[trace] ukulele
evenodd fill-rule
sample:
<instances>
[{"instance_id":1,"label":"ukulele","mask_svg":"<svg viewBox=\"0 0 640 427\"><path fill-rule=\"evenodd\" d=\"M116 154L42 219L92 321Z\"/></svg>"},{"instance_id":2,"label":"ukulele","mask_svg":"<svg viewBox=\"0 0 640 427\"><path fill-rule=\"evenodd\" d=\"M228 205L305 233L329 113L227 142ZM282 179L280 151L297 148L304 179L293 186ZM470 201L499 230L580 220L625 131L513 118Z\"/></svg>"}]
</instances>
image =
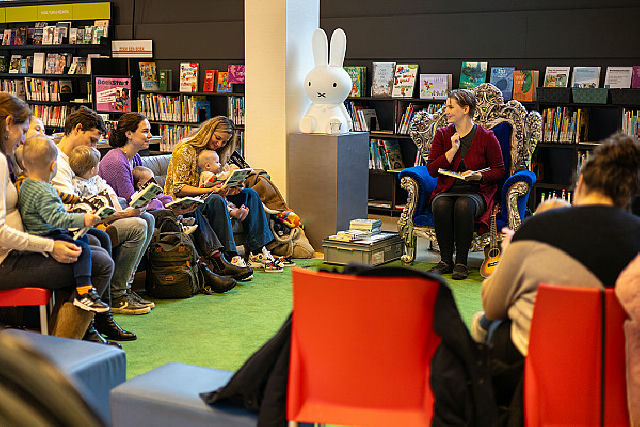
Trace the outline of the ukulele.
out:
<instances>
[{"instance_id":1,"label":"ukulele","mask_svg":"<svg viewBox=\"0 0 640 427\"><path fill-rule=\"evenodd\" d=\"M501 248L498 241L498 238L496 222L496 217L499 210L499 205L496 204L491 215L490 232L490 243L484 248L485 258L481 266L480 271L481 276L485 278L490 276L497 266L500 260L501 252Z\"/></svg>"}]
</instances>

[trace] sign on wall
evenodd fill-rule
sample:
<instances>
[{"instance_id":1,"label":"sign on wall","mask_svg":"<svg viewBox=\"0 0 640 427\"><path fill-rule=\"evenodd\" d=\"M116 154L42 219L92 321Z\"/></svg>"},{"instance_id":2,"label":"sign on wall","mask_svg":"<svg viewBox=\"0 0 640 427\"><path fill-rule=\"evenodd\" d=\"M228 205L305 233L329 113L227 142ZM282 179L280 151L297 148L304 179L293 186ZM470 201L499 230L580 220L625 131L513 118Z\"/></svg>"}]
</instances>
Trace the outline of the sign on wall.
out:
<instances>
[{"instance_id":1,"label":"sign on wall","mask_svg":"<svg viewBox=\"0 0 640 427\"><path fill-rule=\"evenodd\" d=\"M112 57L131 58L152 58L153 53L152 48L152 40L114 40L112 43Z\"/></svg>"}]
</instances>

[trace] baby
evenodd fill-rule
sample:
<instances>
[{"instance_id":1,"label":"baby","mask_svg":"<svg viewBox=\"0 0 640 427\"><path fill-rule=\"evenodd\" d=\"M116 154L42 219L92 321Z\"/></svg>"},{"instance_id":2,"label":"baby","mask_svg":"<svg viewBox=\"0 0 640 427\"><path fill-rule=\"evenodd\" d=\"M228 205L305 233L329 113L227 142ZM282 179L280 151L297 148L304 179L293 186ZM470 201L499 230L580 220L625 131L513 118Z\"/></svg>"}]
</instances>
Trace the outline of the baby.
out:
<instances>
[{"instance_id":1,"label":"baby","mask_svg":"<svg viewBox=\"0 0 640 427\"><path fill-rule=\"evenodd\" d=\"M74 241L69 229L74 228L92 227L100 221L100 217L96 215L87 213L70 213L66 211L63 203L58 193L50 183L57 170L56 164L57 154L57 148L51 139L45 136L35 136L26 140L23 151L23 160L27 175L20 187L19 194L20 213L25 231L34 234L48 237L54 240L70 242L81 248L81 253L72 266L76 287L73 297L73 305L90 312L105 312L109 310L109 306L102 301L91 282L91 252L86 235Z\"/></svg>"},{"instance_id":2,"label":"baby","mask_svg":"<svg viewBox=\"0 0 640 427\"><path fill-rule=\"evenodd\" d=\"M95 148L84 146L79 146L74 148L69 157L69 164L75 175L72 181L75 194L81 197L86 198L93 197L104 191L108 195L112 206L117 210L121 210L121 208L117 195L111 186L107 184L105 180L98 175L98 167L101 156L99 151Z\"/></svg>"},{"instance_id":3,"label":"baby","mask_svg":"<svg viewBox=\"0 0 640 427\"><path fill-rule=\"evenodd\" d=\"M212 150L203 150L198 157L198 165L201 170L199 185L201 187L210 187L222 184L229 176L232 171L226 171L220 172L221 167L218 154ZM227 200L229 215L241 221L247 217L249 210L244 204L239 208Z\"/></svg>"}]
</instances>

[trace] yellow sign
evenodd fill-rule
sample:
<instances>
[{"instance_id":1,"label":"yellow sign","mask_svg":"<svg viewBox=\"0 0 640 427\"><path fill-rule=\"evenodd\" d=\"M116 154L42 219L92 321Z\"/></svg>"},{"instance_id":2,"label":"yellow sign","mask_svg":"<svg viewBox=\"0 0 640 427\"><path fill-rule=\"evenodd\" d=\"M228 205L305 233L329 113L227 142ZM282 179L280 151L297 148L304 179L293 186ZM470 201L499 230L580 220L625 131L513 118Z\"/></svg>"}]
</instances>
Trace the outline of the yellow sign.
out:
<instances>
[{"instance_id":1,"label":"yellow sign","mask_svg":"<svg viewBox=\"0 0 640 427\"><path fill-rule=\"evenodd\" d=\"M38 21L59 20L71 20L73 16L73 4L63 4L57 5L38 6Z\"/></svg>"},{"instance_id":2,"label":"yellow sign","mask_svg":"<svg viewBox=\"0 0 640 427\"><path fill-rule=\"evenodd\" d=\"M5 8L6 12L6 22L33 22L38 20L38 6L24 6L20 7L15 7Z\"/></svg>"},{"instance_id":3,"label":"yellow sign","mask_svg":"<svg viewBox=\"0 0 640 427\"><path fill-rule=\"evenodd\" d=\"M25 6L0 8L0 22L15 22L60 21L83 20L93 20L110 19L110 2L95 2L93 3L63 4L40 6Z\"/></svg>"},{"instance_id":4,"label":"yellow sign","mask_svg":"<svg viewBox=\"0 0 640 427\"><path fill-rule=\"evenodd\" d=\"M110 2L99 2L97 3L83 3L73 4L73 20L87 20L110 19Z\"/></svg>"},{"instance_id":5,"label":"yellow sign","mask_svg":"<svg viewBox=\"0 0 640 427\"><path fill-rule=\"evenodd\" d=\"M6 21L6 12L4 8L0 8L0 23L5 23Z\"/></svg>"}]
</instances>

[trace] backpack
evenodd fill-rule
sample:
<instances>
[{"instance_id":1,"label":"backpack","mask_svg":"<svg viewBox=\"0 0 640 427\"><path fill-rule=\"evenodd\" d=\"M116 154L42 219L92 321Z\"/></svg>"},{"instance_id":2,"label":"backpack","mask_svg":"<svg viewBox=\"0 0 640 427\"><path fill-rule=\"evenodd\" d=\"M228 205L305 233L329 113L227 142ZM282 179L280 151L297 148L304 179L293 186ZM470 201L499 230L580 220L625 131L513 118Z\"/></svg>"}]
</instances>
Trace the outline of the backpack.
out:
<instances>
[{"instance_id":1,"label":"backpack","mask_svg":"<svg viewBox=\"0 0 640 427\"><path fill-rule=\"evenodd\" d=\"M177 218L173 216L164 216L161 221L159 228L156 228L148 249L148 261L145 286L148 293L152 296L158 298L189 298L200 291L202 281L200 277L197 265L198 256L194 245L190 238L181 231L167 231L175 229L180 230Z\"/></svg>"}]
</instances>

